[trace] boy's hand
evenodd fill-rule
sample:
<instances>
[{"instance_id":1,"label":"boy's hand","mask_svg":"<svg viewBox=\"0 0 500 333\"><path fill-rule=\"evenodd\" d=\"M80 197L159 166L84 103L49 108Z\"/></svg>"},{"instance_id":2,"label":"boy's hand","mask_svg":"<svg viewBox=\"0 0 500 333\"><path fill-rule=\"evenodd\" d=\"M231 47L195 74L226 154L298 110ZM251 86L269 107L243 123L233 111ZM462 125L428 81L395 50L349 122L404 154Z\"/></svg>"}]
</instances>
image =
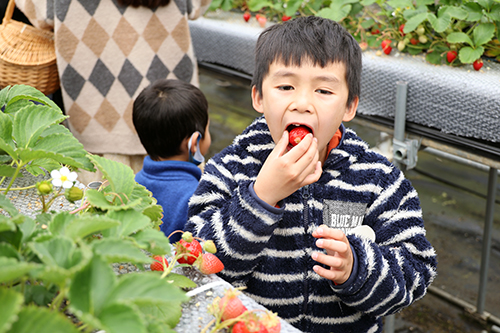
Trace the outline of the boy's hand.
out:
<instances>
[{"instance_id":1,"label":"boy's hand","mask_svg":"<svg viewBox=\"0 0 500 333\"><path fill-rule=\"evenodd\" d=\"M274 206L281 200L287 197L302 187L316 182L320 177L322 173L321 163L319 160L319 155L317 141L312 134L308 134L297 146L287 152L288 140L288 132L285 131L276 146L266 160L256 179L254 186L255 192L259 198L271 205Z\"/></svg>"},{"instance_id":2,"label":"boy's hand","mask_svg":"<svg viewBox=\"0 0 500 333\"><path fill-rule=\"evenodd\" d=\"M346 236L341 230L329 228L325 225L322 225L313 232L312 236L319 239L316 242L316 246L326 250L327 254L316 252L312 252L312 258L319 263L329 266L330 270L324 268L318 265L313 266L313 270L321 276L332 281L336 284L342 284L347 281L351 274L353 265L353 256L349 242Z\"/></svg>"}]
</instances>

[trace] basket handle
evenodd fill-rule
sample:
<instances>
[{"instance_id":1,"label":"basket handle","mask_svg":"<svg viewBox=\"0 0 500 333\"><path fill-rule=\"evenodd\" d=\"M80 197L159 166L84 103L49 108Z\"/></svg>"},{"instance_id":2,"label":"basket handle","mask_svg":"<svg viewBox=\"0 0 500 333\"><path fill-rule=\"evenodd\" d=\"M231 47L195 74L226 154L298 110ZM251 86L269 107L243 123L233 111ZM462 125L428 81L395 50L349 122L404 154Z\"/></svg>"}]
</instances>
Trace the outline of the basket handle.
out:
<instances>
[{"instance_id":1,"label":"basket handle","mask_svg":"<svg viewBox=\"0 0 500 333\"><path fill-rule=\"evenodd\" d=\"M15 0L9 0L8 6L7 6L4 17L2 23L3 24L5 24L9 22L12 18L15 7Z\"/></svg>"}]
</instances>

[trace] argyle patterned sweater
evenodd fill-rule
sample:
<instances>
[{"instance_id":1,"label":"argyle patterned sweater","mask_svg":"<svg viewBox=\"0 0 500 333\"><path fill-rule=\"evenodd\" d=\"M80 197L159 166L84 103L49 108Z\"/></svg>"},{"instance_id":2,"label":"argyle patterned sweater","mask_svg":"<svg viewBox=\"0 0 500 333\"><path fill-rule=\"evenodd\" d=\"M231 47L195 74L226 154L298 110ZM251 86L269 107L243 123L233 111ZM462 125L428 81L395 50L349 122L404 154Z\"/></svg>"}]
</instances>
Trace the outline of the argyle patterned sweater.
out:
<instances>
[{"instance_id":1,"label":"argyle patterned sweater","mask_svg":"<svg viewBox=\"0 0 500 333\"><path fill-rule=\"evenodd\" d=\"M108 153L130 155L142 155L146 154L133 125L132 118L133 101L146 86L158 79L179 79L198 86L197 64L189 30L188 20L197 18L208 9L211 0L173 0L166 6L150 9L146 7L126 7L118 5L117 0L16 0L16 5L27 17L34 26L44 29L53 29L55 34L56 55L65 112L70 116L69 125L73 134L84 146L87 151L101 154Z\"/></svg>"},{"instance_id":2,"label":"argyle patterned sweater","mask_svg":"<svg viewBox=\"0 0 500 333\"><path fill-rule=\"evenodd\" d=\"M226 267L219 275L236 286L246 286L245 293L302 331L314 333L329 332L382 332L382 316L395 313L424 296L428 287L436 275L436 253L426 238L418 196L415 190L401 172L382 156L372 151L353 131L342 126L343 136L337 148L332 149L323 166L323 173L318 181L302 188L280 202L280 208L272 207L258 198L253 190L253 184L265 160L275 146L264 118L260 116L226 148L208 161L198 187L189 203L188 222L186 228L201 238L214 240L218 250L217 255ZM316 274L311 267L318 263L311 259L312 251L319 251L311 234L321 223L347 232L360 224L371 226L377 236L375 242L353 235L347 236L355 257L352 275L343 285L336 285Z\"/></svg>"}]
</instances>

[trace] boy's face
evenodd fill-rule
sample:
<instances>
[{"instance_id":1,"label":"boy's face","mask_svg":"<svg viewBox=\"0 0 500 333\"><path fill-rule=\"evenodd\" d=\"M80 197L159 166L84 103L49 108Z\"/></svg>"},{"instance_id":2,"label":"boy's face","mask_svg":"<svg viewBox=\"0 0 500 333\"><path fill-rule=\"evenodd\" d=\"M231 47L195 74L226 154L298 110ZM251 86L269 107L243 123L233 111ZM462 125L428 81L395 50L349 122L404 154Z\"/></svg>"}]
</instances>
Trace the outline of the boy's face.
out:
<instances>
[{"instance_id":1,"label":"boy's face","mask_svg":"<svg viewBox=\"0 0 500 333\"><path fill-rule=\"evenodd\" d=\"M309 61L303 61L300 67L294 66L286 66L281 63L272 63L267 74L264 78L262 84L262 95L257 92L255 85L252 89L252 99L255 110L264 114L274 142L277 143L282 136L283 132L295 125L305 125L310 129L318 141L320 159L323 163L327 155L327 145L339 127L342 121L349 121L354 118L359 100L357 98L347 107L348 87L345 77L345 66L341 63L331 63L323 68L314 65Z\"/></svg>"}]
</instances>

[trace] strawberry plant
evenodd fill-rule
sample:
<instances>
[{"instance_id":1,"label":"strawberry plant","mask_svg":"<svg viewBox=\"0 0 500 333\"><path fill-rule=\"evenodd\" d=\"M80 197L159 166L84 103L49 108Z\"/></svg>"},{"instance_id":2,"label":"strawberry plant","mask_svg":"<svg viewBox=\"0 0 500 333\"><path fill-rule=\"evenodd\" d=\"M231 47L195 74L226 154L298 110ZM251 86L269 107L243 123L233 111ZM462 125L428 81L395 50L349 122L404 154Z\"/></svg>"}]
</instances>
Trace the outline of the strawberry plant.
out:
<instances>
[{"instance_id":1,"label":"strawberry plant","mask_svg":"<svg viewBox=\"0 0 500 333\"><path fill-rule=\"evenodd\" d=\"M421 54L425 56L427 61L433 64L445 64L455 66L473 63L483 57L500 60L500 0L438 0L288 0L213 0L210 9L221 9L227 11L233 9L252 12L275 22L284 21L294 17L314 15L329 18L340 23L361 43L369 48L383 50L387 55L391 54L391 48L380 46L384 40L390 39L400 52L416 55ZM449 50L457 53L456 59L448 61Z\"/></svg>"},{"instance_id":2,"label":"strawberry plant","mask_svg":"<svg viewBox=\"0 0 500 333\"><path fill-rule=\"evenodd\" d=\"M163 274L146 270L147 265L154 262L148 253L162 257L171 253L171 244L158 227L161 222L162 210L148 190L135 182L133 171L123 164L89 154L62 123L66 117L56 104L32 87L22 85L3 88L0 94L0 210L0 332L27 332L36 327L36 332L90 332L100 329L108 332L172 332L181 317L181 304L189 299L181 288L197 286L186 277L170 273L172 266L162 262ZM73 172L78 169L99 170L103 173L103 182L99 189L82 189L77 186L76 176ZM39 209L28 216L20 212L11 191L35 192L41 203ZM54 198L63 197L78 204L72 211L57 211L53 209ZM124 262L136 265L138 272L116 276L111 264ZM36 179L50 175L51 179L43 179L23 188L16 187L16 178L29 174Z\"/></svg>"}]
</instances>

